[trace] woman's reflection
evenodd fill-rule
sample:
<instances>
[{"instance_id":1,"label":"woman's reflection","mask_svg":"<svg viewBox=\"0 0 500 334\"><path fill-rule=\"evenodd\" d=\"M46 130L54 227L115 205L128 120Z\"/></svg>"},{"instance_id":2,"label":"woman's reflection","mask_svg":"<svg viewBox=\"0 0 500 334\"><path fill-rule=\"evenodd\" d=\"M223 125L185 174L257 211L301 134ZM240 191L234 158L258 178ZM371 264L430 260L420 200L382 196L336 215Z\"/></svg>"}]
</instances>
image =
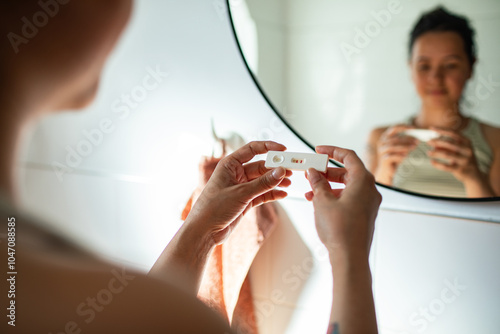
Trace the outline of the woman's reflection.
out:
<instances>
[{"instance_id":1,"label":"woman's reflection","mask_svg":"<svg viewBox=\"0 0 500 334\"><path fill-rule=\"evenodd\" d=\"M476 59L474 32L466 18L452 14L440 7L423 15L411 32L409 47L409 65L412 77L417 93L421 100L421 106L417 115L412 117L402 124L374 129L370 134L368 156L368 165L378 182L406 190L440 196L459 197L491 197L500 195L500 129L481 122L474 118L464 116L460 109L460 103L466 84L471 77Z\"/></svg>"}]
</instances>

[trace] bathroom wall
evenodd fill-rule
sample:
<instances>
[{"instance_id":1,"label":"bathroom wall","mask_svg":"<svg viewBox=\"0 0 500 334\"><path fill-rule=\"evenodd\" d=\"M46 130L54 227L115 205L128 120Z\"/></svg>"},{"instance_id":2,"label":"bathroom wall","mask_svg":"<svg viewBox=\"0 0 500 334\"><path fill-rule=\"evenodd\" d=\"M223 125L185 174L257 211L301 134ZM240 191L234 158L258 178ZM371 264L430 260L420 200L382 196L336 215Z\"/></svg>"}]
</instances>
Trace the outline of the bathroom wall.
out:
<instances>
[{"instance_id":1,"label":"bathroom wall","mask_svg":"<svg viewBox=\"0 0 500 334\"><path fill-rule=\"evenodd\" d=\"M23 206L48 224L67 234L111 260L126 263L146 272L180 225L180 212L197 182L197 163L201 154L212 154L211 119L221 137L235 131L247 140L272 139L286 144L290 150L308 152L312 151L286 128L259 93L246 69L236 45L223 1L182 0L139 0L130 26L106 68L97 102L84 112L62 113L46 119L36 127L19 163L21 170L19 178ZM498 279L499 273L496 256L500 250L496 241L500 227L500 211L497 203L471 204L419 199L380 188L385 200L379 216L372 255L372 265L380 324L383 333L416 333L420 328L405 320L438 297L448 281L456 278L468 288L426 328L426 333L433 333L445 326L448 332L458 332L470 319L461 320L464 313L474 314L476 332L487 333L489 329L499 327ZM280 225L259 253L251 273L261 333L289 333L322 332L326 329L331 298L330 268L314 227L312 206L302 198L308 187L302 173L295 173L288 200L280 202Z\"/></svg>"},{"instance_id":2,"label":"bathroom wall","mask_svg":"<svg viewBox=\"0 0 500 334\"><path fill-rule=\"evenodd\" d=\"M500 325L497 315L500 310L498 281L500 277L500 268L497 263L495 254L499 251L500 225L492 223L411 213L382 209L378 216L370 260L379 329L379 333L394 334L439 333L458 333L477 332L495 334ZM261 319L262 333L325 333L328 320L332 285L329 261L312 226L310 206L308 202L291 199L282 203L291 222L284 219L279 227L264 246L252 270L257 318Z\"/></svg>"}]
</instances>

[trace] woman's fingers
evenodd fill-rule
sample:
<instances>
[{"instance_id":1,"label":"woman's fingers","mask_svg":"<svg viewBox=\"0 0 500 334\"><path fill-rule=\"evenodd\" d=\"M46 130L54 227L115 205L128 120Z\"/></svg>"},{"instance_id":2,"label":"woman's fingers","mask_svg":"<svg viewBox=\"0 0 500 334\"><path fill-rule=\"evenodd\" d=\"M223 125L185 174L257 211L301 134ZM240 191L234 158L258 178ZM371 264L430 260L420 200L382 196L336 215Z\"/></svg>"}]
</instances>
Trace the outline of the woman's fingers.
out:
<instances>
[{"instance_id":1,"label":"woman's fingers","mask_svg":"<svg viewBox=\"0 0 500 334\"><path fill-rule=\"evenodd\" d=\"M346 181L344 176L348 173L346 168L328 168L326 173L323 174L317 173L324 176L328 182L343 183L344 185ZM332 189L330 185L327 190L329 190L336 198L340 197L341 191L344 189ZM312 201L314 197L314 191L310 191L305 193L305 197L308 201ZM305 175L309 181L309 174L307 171Z\"/></svg>"},{"instance_id":2,"label":"woman's fingers","mask_svg":"<svg viewBox=\"0 0 500 334\"><path fill-rule=\"evenodd\" d=\"M472 157L474 154L473 149L469 146L465 146L459 145L445 141L437 140L429 143L433 150L428 152L430 153L428 154L433 154L436 152L451 152L452 154L468 158Z\"/></svg>"},{"instance_id":3,"label":"woman's fingers","mask_svg":"<svg viewBox=\"0 0 500 334\"><path fill-rule=\"evenodd\" d=\"M344 183L345 183L345 176L347 172L347 168L328 168L326 173L326 177L329 182Z\"/></svg>"},{"instance_id":4,"label":"woman's fingers","mask_svg":"<svg viewBox=\"0 0 500 334\"><path fill-rule=\"evenodd\" d=\"M380 139L383 141L391 137L401 137L402 133L406 130L416 128L413 126L401 124L400 125L396 125L389 128L382 134Z\"/></svg>"},{"instance_id":5,"label":"woman's fingers","mask_svg":"<svg viewBox=\"0 0 500 334\"><path fill-rule=\"evenodd\" d=\"M319 197L317 196L323 197L328 195L331 191L331 187L328 181L325 177L325 176L316 170L312 168L311 168L307 170L307 178L310 184L314 196L312 197Z\"/></svg>"},{"instance_id":6,"label":"woman's fingers","mask_svg":"<svg viewBox=\"0 0 500 334\"><path fill-rule=\"evenodd\" d=\"M244 196L245 200L253 200L257 197L273 190L285 179L286 175L286 171L283 167L279 167L251 181L237 185L242 189L240 193Z\"/></svg>"},{"instance_id":7,"label":"woman's fingers","mask_svg":"<svg viewBox=\"0 0 500 334\"><path fill-rule=\"evenodd\" d=\"M418 144L418 140L412 137L406 136L394 136L396 137L391 137L381 141L380 146L397 146L395 145L402 146L417 146Z\"/></svg>"},{"instance_id":8,"label":"woman's fingers","mask_svg":"<svg viewBox=\"0 0 500 334\"><path fill-rule=\"evenodd\" d=\"M288 178L286 178L282 180L280 184L278 184L278 187L285 188L289 187L292 183L292 181Z\"/></svg>"},{"instance_id":9,"label":"woman's fingers","mask_svg":"<svg viewBox=\"0 0 500 334\"><path fill-rule=\"evenodd\" d=\"M240 163L240 164L244 164L252 159L257 155L266 153L270 151L283 151L287 149L284 145L274 142L270 141L255 141L247 144L234 152L224 159L234 159Z\"/></svg>"},{"instance_id":10,"label":"woman's fingers","mask_svg":"<svg viewBox=\"0 0 500 334\"><path fill-rule=\"evenodd\" d=\"M431 164L436 168L443 171L449 172L453 172L455 171L457 166L453 164L449 164L439 161L435 160L431 160Z\"/></svg>"},{"instance_id":11,"label":"woman's fingers","mask_svg":"<svg viewBox=\"0 0 500 334\"><path fill-rule=\"evenodd\" d=\"M387 154L402 154L406 155L413 149L412 147L404 146L388 146L386 147L381 147L378 153L381 156L383 156Z\"/></svg>"},{"instance_id":12,"label":"woman's fingers","mask_svg":"<svg viewBox=\"0 0 500 334\"><path fill-rule=\"evenodd\" d=\"M333 146L316 146L316 152L322 154L327 154L330 158L335 160L345 165L346 169L356 169L354 170L360 169L365 170L364 164L354 151L346 149Z\"/></svg>"},{"instance_id":13,"label":"woman's fingers","mask_svg":"<svg viewBox=\"0 0 500 334\"><path fill-rule=\"evenodd\" d=\"M408 154L394 153L389 153L382 156L382 157L384 161L384 164L390 163L391 164L399 164L403 162L406 159L407 155Z\"/></svg>"},{"instance_id":14,"label":"woman's fingers","mask_svg":"<svg viewBox=\"0 0 500 334\"><path fill-rule=\"evenodd\" d=\"M463 166L464 165L469 161L468 158L455 153L443 151L430 151L429 150L428 155L432 160L441 160L441 163L452 165L454 164Z\"/></svg>"},{"instance_id":15,"label":"woman's fingers","mask_svg":"<svg viewBox=\"0 0 500 334\"><path fill-rule=\"evenodd\" d=\"M288 194L284 191L276 189L274 189L261 195L252 200L252 207L256 207L263 204L275 201L286 198Z\"/></svg>"},{"instance_id":16,"label":"woman's fingers","mask_svg":"<svg viewBox=\"0 0 500 334\"><path fill-rule=\"evenodd\" d=\"M331 193L337 198L340 198L344 189L331 189ZM310 192L306 192L305 195L306 200L311 201L314 199L314 195L313 191L308 191Z\"/></svg>"},{"instance_id":17,"label":"woman's fingers","mask_svg":"<svg viewBox=\"0 0 500 334\"><path fill-rule=\"evenodd\" d=\"M272 170L265 167L265 161L261 160L259 161L258 161L246 164L243 166L245 173L246 176L248 180L252 180L259 177ZM291 170L286 170L286 177L290 177L293 174Z\"/></svg>"},{"instance_id":18,"label":"woman's fingers","mask_svg":"<svg viewBox=\"0 0 500 334\"><path fill-rule=\"evenodd\" d=\"M313 191L309 191L305 193L305 197L308 201L312 201L314 197L314 195Z\"/></svg>"},{"instance_id":19,"label":"woman's fingers","mask_svg":"<svg viewBox=\"0 0 500 334\"><path fill-rule=\"evenodd\" d=\"M451 130L447 130L439 128L433 127L431 127L431 130L438 132L441 136L442 137L448 138L458 143L463 143L469 140L461 134L455 131Z\"/></svg>"}]
</instances>

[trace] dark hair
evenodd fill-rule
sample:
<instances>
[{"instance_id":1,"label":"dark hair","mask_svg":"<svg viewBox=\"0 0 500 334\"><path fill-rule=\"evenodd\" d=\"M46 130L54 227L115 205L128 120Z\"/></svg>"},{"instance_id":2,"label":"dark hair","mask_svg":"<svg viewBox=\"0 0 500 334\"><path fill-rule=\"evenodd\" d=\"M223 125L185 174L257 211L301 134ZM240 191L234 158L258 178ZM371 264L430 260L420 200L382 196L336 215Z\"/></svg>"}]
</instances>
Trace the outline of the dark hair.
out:
<instances>
[{"instance_id":1,"label":"dark hair","mask_svg":"<svg viewBox=\"0 0 500 334\"><path fill-rule=\"evenodd\" d=\"M470 25L469 21L466 17L453 14L447 11L444 7L440 6L435 9L422 15L414 27L410 34L409 49L410 58L415 41L422 35L428 32L454 32L460 35L464 43L465 51L469 61L472 66L476 59L476 48L474 40L475 32Z\"/></svg>"}]
</instances>

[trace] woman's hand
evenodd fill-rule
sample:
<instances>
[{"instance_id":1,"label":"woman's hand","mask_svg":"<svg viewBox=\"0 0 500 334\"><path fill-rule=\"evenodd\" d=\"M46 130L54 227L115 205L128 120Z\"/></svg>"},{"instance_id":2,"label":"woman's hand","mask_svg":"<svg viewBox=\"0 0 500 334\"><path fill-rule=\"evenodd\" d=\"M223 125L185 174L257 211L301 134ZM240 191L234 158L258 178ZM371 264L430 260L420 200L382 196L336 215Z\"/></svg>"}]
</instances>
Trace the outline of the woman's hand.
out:
<instances>
[{"instance_id":1,"label":"woman's hand","mask_svg":"<svg viewBox=\"0 0 500 334\"><path fill-rule=\"evenodd\" d=\"M286 192L274 188L279 186L286 187L291 183L287 176L291 176L291 172L279 167L272 171L265 168L264 161L247 163L257 155L266 153L271 150L282 151L286 149L283 145L269 141L264 142L251 142L221 160L218 164L204 189L181 227L162 253L151 270L149 274L164 280L172 275L168 273L175 272L182 281L178 283L189 293L197 295L208 256L215 245L222 243L229 235L244 213L251 208L269 202L281 199L287 196Z\"/></svg>"},{"instance_id":2,"label":"woman's hand","mask_svg":"<svg viewBox=\"0 0 500 334\"><path fill-rule=\"evenodd\" d=\"M362 162L353 151L331 146L317 146L316 151L344 164L345 168L328 168L325 176L313 169L308 170L308 179L312 188L311 192L306 193L306 198L314 203L316 226L320 239L330 251L331 258L334 263L337 256L343 257L345 256L360 255L362 260L368 261L368 256L372 240L374 228L374 222L378 212L378 208L381 202L381 196L376 189L374 177L368 171ZM345 183L345 189L332 189L329 182Z\"/></svg>"},{"instance_id":3,"label":"woman's hand","mask_svg":"<svg viewBox=\"0 0 500 334\"><path fill-rule=\"evenodd\" d=\"M251 142L223 159L219 162L207 184L194 205L186 221L194 221L205 230L215 245L223 242L229 235L244 213L253 207L269 202L285 198L288 193L274 188L279 187L288 187L291 183L288 178L292 173L282 168L271 170L266 169L263 161L247 163L257 155L266 153L271 150L278 151L284 151L287 147L274 142L266 141L264 142Z\"/></svg>"},{"instance_id":4,"label":"woman's hand","mask_svg":"<svg viewBox=\"0 0 500 334\"><path fill-rule=\"evenodd\" d=\"M332 158L344 164L346 168L329 168L325 176L312 169L308 170L308 178L313 191L306 194L306 198L313 201L316 226L320 239L328 249L332 266L333 286L332 306L330 320L331 328L340 328L347 333L377 333L377 327L374 303L373 299L371 275L368 260L374 229L374 224L381 201L381 196L376 189L374 177L367 171L364 165L353 151L330 146L318 146L316 152L327 154ZM341 191L331 188L329 182L345 183L345 188Z\"/></svg>"},{"instance_id":5,"label":"woman's hand","mask_svg":"<svg viewBox=\"0 0 500 334\"><path fill-rule=\"evenodd\" d=\"M471 141L460 133L455 131L436 128L430 128L442 135L438 138L427 142L432 147L428 152L432 165L436 168L450 173L459 181L463 183L467 191L468 197L484 197L495 196L486 175L480 171Z\"/></svg>"},{"instance_id":6,"label":"woman's hand","mask_svg":"<svg viewBox=\"0 0 500 334\"><path fill-rule=\"evenodd\" d=\"M418 144L418 140L412 137L403 135L404 131L413 127L405 125L397 125L387 129L381 136L376 144L377 166L374 172L375 177L378 182L388 185L392 185L394 175L399 165Z\"/></svg>"}]
</instances>

